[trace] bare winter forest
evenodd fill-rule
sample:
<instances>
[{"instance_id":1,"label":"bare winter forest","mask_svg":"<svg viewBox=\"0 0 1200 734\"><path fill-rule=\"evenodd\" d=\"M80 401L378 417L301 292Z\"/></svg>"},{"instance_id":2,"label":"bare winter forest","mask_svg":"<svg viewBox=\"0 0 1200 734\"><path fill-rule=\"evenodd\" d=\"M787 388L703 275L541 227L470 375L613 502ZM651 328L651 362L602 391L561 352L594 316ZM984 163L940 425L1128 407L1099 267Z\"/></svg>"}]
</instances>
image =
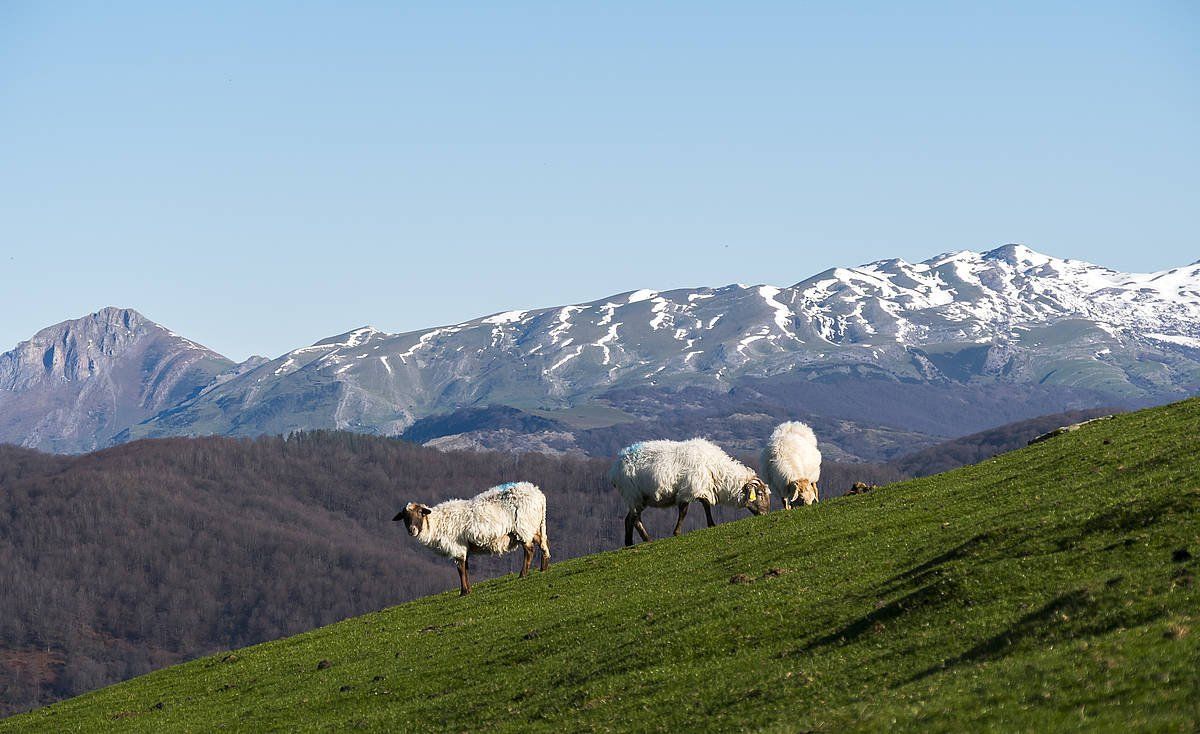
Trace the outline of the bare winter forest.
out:
<instances>
[{"instance_id":1,"label":"bare winter forest","mask_svg":"<svg viewBox=\"0 0 1200 734\"><path fill-rule=\"evenodd\" d=\"M53 455L0 445L0 714L24 710L200 655L288 635L456 586L454 567L409 540L389 519L407 501L435 502L470 495L499 482L522 479L537 483L548 496L548 525L556 560L619 547L624 507L604 479L609 460L543 455L440 451L397 440L337 432L312 432L256 439L206 438L141 441L82 456ZM821 485L825 497L843 493L855 481L882 483L948 469L1021 445L1034 434L1089 414L1078 413L1028 421L944 444L887 465L825 463ZM516 570L516 556L479 560L478 579ZM645 516L655 536L668 534L675 513L648 511ZM688 527L700 527L703 515L694 512ZM740 516L726 509L719 522Z\"/></svg>"}]
</instances>

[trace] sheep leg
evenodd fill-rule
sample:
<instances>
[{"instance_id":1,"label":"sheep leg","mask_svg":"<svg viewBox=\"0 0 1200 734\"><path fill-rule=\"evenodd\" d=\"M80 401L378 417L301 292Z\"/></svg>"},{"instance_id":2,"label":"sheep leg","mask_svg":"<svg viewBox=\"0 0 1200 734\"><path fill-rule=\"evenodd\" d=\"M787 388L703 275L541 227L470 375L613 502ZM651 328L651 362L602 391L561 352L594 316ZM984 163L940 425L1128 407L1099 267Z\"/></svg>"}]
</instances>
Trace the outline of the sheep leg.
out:
<instances>
[{"instance_id":1,"label":"sheep leg","mask_svg":"<svg viewBox=\"0 0 1200 734\"><path fill-rule=\"evenodd\" d=\"M687 503L681 503L678 507L678 518L673 533L674 536L680 536L682 528L689 506Z\"/></svg>"},{"instance_id":2,"label":"sheep leg","mask_svg":"<svg viewBox=\"0 0 1200 734\"><path fill-rule=\"evenodd\" d=\"M536 543L540 549L541 554L540 561L540 569L543 573L548 570L550 566L550 549L544 531L534 538Z\"/></svg>"},{"instance_id":3,"label":"sheep leg","mask_svg":"<svg viewBox=\"0 0 1200 734\"><path fill-rule=\"evenodd\" d=\"M644 542L650 541L651 539L640 519L640 511L631 509L625 519L625 546L633 546L633 531L636 529Z\"/></svg>"},{"instance_id":4,"label":"sheep leg","mask_svg":"<svg viewBox=\"0 0 1200 734\"><path fill-rule=\"evenodd\" d=\"M522 545L524 555L522 569L519 575L520 579L528 576L534 552L534 547L532 543Z\"/></svg>"},{"instance_id":5,"label":"sheep leg","mask_svg":"<svg viewBox=\"0 0 1200 734\"><path fill-rule=\"evenodd\" d=\"M467 557L465 555L463 559L455 561L460 577L460 596L464 596L470 594L469 570Z\"/></svg>"},{"instance_id":6,"label":"sheep leg","mask_svg":"<svg viewBox=\"0 0 1200 734\"><path fill-rule=\"evenodd\" d=\"M711 507L711 503L704 499L699 500L705 511L708 527L714 527L716 524L712 515Z\"/></svg>"},{"instance_id":7,"label":"sheep leg","mask_svg":"<svg viewBox=\"0 0 1200 734\"><path fill-rule=\"evenodd\" d=\"M641 520L639 515L636 519L634 527L638 532L644 542L649 542L651 538Z\"/></svg>"}]
</instances>

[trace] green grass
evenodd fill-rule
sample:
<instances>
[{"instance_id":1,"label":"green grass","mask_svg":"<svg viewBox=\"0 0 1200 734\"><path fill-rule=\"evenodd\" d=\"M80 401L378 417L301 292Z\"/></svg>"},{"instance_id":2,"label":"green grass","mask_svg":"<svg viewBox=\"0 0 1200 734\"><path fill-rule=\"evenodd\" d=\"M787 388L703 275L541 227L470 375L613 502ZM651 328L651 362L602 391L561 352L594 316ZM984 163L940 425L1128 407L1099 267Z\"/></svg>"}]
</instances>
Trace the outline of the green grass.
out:
<instances>
[{"instance_id":1,"label":"green grass","mask_svg":"<svg viewBox=\"0 0 1200 734\"><path fill-rule=\"evenodd\" d=\"M441 594L290 638L180 665L1 722L0 731L300 730L487 731L757 731L780 732L865 730L954 731L1197 731L1200 720L1200 400L1120 416L975 466L787 513L778 512L638 547L568 561L526 580L507 577L478 585L472 597ZM419 552L398 536L397 553Z\"/></svg>"}]
</instances>

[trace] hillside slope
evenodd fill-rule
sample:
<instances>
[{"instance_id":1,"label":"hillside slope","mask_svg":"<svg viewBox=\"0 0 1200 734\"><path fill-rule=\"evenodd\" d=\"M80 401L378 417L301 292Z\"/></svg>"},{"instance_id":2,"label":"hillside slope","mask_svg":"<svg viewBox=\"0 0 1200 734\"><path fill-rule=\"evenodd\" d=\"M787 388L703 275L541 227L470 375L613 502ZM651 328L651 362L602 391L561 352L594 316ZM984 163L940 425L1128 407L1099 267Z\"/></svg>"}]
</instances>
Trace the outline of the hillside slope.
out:
<instances>
[{"instance_id":1,"label":"hillside slope","mask_svg":"<svg viewBox=\"0 0 1200 734\"><path fill-rule=\"evenodd\" d=\"M640 547L579 558L523 581L509 576L479 585L472 597L434 596L290 638L174 667L0 723L0 731L312 730L355 728L375 730L518 731L839 730L1195 730L1200 724L1200 587L1200 399L1124 415L974 466L787 513L776 512Z\"/></svg>"},{"instance_id":2,"label":"hillside slope","mask_svg":"<svg viewBox=\"0 0 1200 734\"><path fill-rule=\"evenodd\" d=\"M214 652L279 638L449 588L454 573L432 555L409 549L391 516L409 500L435 502L450 495L469 495L503 481L527 478L543 486L551 502L551 522L561 531L555 552L563 559L608 548L619 531L615 495L603 480L606 461L438 451L380 437L317 432L251 440L218 437L140 441L80 456L49 455L0 444L0 718ZM480 579L513 571L512 556L479 564Z\"/></svg>"},{"instance_id":3,"label":"hillside slope","mask_svg":"<svg viewBox=\"0 0 1200 734\"><path fill-rule=\"evenodd\" d=\"M449 588L455 576L445 563L407 543L392 517L409 500L434 503L452 496L468 496L502 481L534 480L547 493L558 561L609 549L621 532L623 503L605 479L610 459L437 450L387 438L337 432L308 432L253 440L216 437L143 440L79 456L52 455L0 444L0 712L0 718L217 651L274 639ZM888 465L847 464L825 461L821 487L826 496L841 494L855 482L885 483L909 476ZM479 579L512 572L517 559L511 555L472 564ZM665 514L646 519L654 533L669 529L674 519ZM1071 421L1046 417L1046 426L1026 438ZM721 520L744 513L718 507ZM692 513L689 525L703 525L703 513Z\"/></svg>"},{"instance_id":4,"label":"hillside slope","mask_svg":"<svg viewBox=\"0 0 1200 734\"><path fill-rule=\"evenodd\" d=\"M1035 438L1060 427L1113 414L1120 411L1110 408L1095 409L1063 412L1008 424L941 443L929 448L916 451L889 463L904 478L924 477L980 462L1006 452L1022 448Z\"/></svg>"}]
</instances>

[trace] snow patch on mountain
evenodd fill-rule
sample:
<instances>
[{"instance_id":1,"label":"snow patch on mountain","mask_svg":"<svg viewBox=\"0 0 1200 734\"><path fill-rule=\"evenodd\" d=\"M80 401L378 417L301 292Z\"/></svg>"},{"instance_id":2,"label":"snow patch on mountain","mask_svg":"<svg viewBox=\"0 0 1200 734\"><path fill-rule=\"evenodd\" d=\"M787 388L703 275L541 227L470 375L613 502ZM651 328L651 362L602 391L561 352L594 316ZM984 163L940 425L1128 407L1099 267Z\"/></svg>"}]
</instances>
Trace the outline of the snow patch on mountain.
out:
<instances>
[{"instance_id":1,"label":"snow patch on mountain","mask_svg":"<svg viewBox=\"0 0 1200 734\"><path fill-rule=\"evenodd\" d=\"M610 326L606 334L594 342L594 346L600 347L603 351L603 360L602 364L606 366L610 364L611 360L611 352L608 344L612 343L617 337L618 329L622 324L619 322Z\"/></svg>"},{"instance_id":2,"label":"snow patch on mountain","mask_svg":"<svg viewBox=\"0 0 1200 734\"><path fill-rule=\"evenodd\" d=\"M1178 335L1150 333L1145 335L1153 340L1189 347L1195 349L1200 349L1200 338L1196 338Z\"/></svg>"},{"instance_id":3,"label":"snow patch on mountain","mask_svg":"<svg viewBox=\"0 0 1200 734\"><path fill-rule=\"evenodd\" d=\"M506 324L519 322L526 312L521 310L515 310L501 313L481 319L482 323L489 324Z\"/></svg>"},{"instance_id":4,"label":"snow patch on mountain","mask_svg":"<svg viewBox=\"0 0 1200 734\"><path fill-rule=\"evenodd\" d=\"M791 322L794 315L789 307L774 298L781 293L782 289L772 286L760 286L759 293L766 302L774 311L774 321L778 328L789 338L796 339L795 335L789 328Z\"/></svg>"},{"instance_id":5,"label":"snow patch on mountain","mask_svg":"<svg viewBox=\"0 0 1200 734\"><path fill-rule=\"evenodd\" d=\"M651 301L653 305L651 310L654 316L649 323L651 329L658 330L663 327L670 318L670 314L668 313L668 309L670 302L661 297L654 297Z\"/></svg>"}]
</instances>

